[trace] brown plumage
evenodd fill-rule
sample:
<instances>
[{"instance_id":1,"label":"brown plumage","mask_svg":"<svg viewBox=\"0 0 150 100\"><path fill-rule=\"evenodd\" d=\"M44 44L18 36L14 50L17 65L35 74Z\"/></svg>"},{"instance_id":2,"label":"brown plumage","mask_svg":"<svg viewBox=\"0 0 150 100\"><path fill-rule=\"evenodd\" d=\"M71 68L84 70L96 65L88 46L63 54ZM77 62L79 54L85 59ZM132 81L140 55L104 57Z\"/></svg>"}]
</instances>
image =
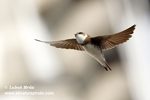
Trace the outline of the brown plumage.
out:
<instances>
[{"instance_id":1,"label":"brown plumage","mask_svg":"<svg viewBox=\"0 0 150 100\"><path fill-rule=\"evenodd\" d=\"M39 40L35 39L37 41L46 43L50 44L50 45L55 47L58 48L71 49L77 50L84 51L84 50L81 45L77 43L76 39L70 39L57 41L49 42Z\"/></svg>"},{"instance_id":2,"label":"brown plumage","mask_svg":"<svg viewBox=\"0 0 150 100\"><path fill-rule=\"evenodd\" d=\"M103 50L107 50L113 48L118 45L127 41L131 37L131 33L132 35L136 25L134 25L129 28L121 32L111 35L100 36L94 37L91 38L92 43L97 43L94 45L101 46L99 47Z\"/></svg>"}]
</instances>

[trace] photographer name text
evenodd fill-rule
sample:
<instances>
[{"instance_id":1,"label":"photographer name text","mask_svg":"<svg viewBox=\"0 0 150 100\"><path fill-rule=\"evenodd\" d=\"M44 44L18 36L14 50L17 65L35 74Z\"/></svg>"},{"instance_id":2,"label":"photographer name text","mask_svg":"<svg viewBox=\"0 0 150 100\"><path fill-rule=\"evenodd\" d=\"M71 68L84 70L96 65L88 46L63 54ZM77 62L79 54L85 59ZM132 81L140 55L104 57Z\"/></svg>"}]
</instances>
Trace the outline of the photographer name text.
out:
<instances>
[{"instance_id":1,"label":"photographer name text","mask_svg":"<svg viewBox=\"0 0 150 100\"><path fill-rule=\"evenodd\" d=\"M4 88L11 89L19 90L23 89L27 90L28 89L34 89L34 86L29 85L31 86L26 85L22 85L18 86L14 85L16 86L8 86Z\"/></svg>"}]
</instances>

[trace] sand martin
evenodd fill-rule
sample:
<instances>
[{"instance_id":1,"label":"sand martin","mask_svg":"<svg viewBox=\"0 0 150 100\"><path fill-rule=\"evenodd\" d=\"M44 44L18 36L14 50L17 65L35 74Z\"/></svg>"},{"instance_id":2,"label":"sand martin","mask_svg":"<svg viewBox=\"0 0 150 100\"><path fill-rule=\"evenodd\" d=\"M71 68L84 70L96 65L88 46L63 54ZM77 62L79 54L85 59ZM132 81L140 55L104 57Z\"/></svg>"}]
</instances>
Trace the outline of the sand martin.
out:
<instances>
[{"instance_id":1,"label":"sand martin","mask_svg":"<svg viewBox=\"0 0 150 100\"><path fill-rule=\"evenodd\" d=\"M75 38L63 40L57 41L48 42L46 41L42 41L35 39L37 41L47 43L57 48L72 49L82 51L88 52L87 53L94 58L104 67L106 71L111 70L111 69L105 59L103 52L105 50L111 49L120 44L127 41L131 36L131 33L132 35L136 25L134 25L129 28L121 32L115 34L109 35L100 36L92 37L90 35L86 34L83 32L78 32L75 34Z\"/></svg>"}]
</instances>

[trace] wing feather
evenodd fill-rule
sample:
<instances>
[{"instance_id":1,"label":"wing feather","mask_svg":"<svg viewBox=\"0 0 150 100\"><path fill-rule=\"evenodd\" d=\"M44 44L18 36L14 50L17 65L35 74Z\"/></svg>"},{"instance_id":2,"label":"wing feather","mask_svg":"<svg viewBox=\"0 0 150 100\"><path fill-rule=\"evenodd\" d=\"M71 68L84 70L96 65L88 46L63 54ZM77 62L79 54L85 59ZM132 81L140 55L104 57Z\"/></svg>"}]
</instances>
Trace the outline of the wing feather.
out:
<instances>
[{"instance_id":1,"label":"wing feather","mask_svg":"<svg viewBox=\"0 0 150 100\"><path fill-rule=\"evenodd\" d=\"M80 44L77 44L79 43L75 40L77 39L71 39L56 41L48 42L35 39L37 41L46 43L50 44L50 45L55 47L58 48L68 49L72 49L81 51L85 51L84 50Z\"/></svg>"},{"instance_id":2,"label":"wing feather","mask_svg":"<svg viewBox=\"0 0 150 100\"><path fill-rule=\"evenodd\" d=\"M99 36L91 38L91 40L94 44L94 42L98 42L98 44L96 44L98 47L99 45L102 50L107 50L113 48L118 45L127 41L131 37L131 33L132 35L135 29L135 26L137 25L134 25L129 28L121 32L111 35Z\"/></svg>"}]
</instances>

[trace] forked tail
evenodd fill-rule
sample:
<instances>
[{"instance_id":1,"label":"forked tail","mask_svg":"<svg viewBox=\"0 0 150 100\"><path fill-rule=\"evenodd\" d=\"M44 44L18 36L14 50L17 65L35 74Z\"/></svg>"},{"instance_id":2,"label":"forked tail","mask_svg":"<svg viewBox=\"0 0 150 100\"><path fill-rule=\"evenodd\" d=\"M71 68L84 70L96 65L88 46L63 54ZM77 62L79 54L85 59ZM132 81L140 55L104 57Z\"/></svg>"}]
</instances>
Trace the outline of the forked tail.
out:
<instances>
[{"instance_id":1,"label":"forked tail","mask_svg":"<svg viewBox=\"0 0 150 100\"><path fill-rule=\"evenodd\" d=\"M105 65L103 65L106 71L110 70L111 72L112 70L109 66L105 59L105 57L103 53L102 52L103 51L101 51L103 58Z\"/></svg>"},{"instance_id":2,"label":"forked tail","mask_svg":"<svg viewBox=\"0 0 150 100\"><path fill-rule=\"evenodd\" d=\"M108 70L112 71L112 70L109 66L107 62L105 61L106 66L104 66L105 70L108 71Z\"/></svg>"}]
</instances>

